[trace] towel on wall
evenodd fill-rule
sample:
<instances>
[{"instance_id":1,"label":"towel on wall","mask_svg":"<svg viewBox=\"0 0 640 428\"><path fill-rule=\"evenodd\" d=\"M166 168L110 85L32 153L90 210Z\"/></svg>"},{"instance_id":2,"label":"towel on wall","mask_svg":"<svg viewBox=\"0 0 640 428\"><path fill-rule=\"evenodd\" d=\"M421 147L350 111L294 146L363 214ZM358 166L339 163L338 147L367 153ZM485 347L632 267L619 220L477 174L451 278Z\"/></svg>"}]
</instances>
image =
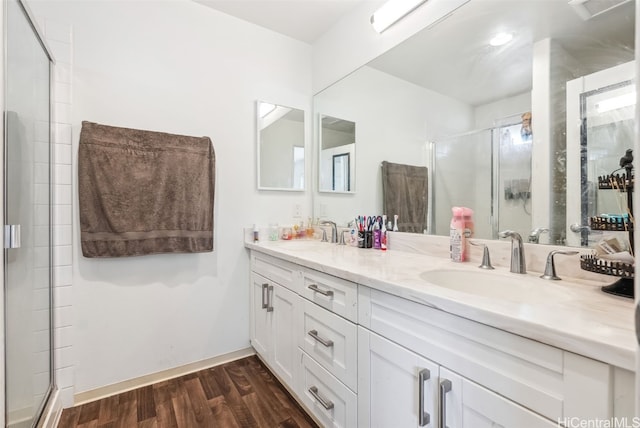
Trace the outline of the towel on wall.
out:
<instances>
[{"instance_id":1,"label":"towel on wall","mask_svg":"<svg viewBox=\"0 0 640 428\"><path fill-rule=\"evenodd\" d=\"M399 164L382 161L383 212L387 214L388 218L393 219L393 215L398 215L398 229L403 232L422 233L427 227L427 213L428 171L426 167Z\"/></svg>"},{"instance_id":2,"label":"towel on wall","mask_svg":"<svg viewBox=\"0 0 640 428\"><path fill-rule=\"evenodd\" d=\"M213 251L213 219L215 172L215 154L209 137L193 137L109 126L83 121L78 154L78 173L79 205L82 252L85 257L119 257L163 253L182 253Z\"/></svg>"}]
</instances>

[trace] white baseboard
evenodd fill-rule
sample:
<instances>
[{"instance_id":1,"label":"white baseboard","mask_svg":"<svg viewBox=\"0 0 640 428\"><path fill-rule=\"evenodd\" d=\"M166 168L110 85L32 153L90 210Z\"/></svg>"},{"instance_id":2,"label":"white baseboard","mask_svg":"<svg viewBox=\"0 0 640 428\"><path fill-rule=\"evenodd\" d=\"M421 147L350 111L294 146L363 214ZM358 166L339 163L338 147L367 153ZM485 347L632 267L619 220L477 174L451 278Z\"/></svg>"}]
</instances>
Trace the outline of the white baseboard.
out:
<instances>
[{"instance_id":1,"label":"white baseboard","mask_svg":"<svg viewBox=\"0 0 640 428\"><path fill-rule=\"evenodd\" d=\"M158 372L131 379L113 384L91 390L74 394L74 405L79 405L132 390L173 378L178 377L232 361L254 355L256 351L251 347L243 349L211 358Z\"/></svg>"}]
</instances>

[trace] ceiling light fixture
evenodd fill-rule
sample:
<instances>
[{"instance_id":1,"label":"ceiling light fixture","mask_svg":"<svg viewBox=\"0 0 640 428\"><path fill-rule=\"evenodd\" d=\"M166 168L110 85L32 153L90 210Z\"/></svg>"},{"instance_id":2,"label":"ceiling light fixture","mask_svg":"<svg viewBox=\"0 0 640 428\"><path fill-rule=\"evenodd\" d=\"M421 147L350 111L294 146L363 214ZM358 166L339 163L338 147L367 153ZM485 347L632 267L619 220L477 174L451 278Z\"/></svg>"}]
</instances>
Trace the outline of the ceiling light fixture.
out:
<instances>
[{"instance_id":1,"label":"ceiling light fixture","mask_svg":"<svg viewBox=\"0 0 640 428\"><path fill-rule=\"evenodd\" d=\"M496 47L504 45L508 43L513 39L513 35L512 33L502 32L503 33L499 33L492 38L489 42L490 45Z\"/></svg>"},{"instance_id":2,"label":"ceiling light fixture","mask_svg":"<svg viewBox=\"0 0 640 428\"><path fill-rule=\"evenodd\" d=\"M370 21L375 30L379 33L381 33L413 11L428 0L389 0L371 16Z\"/></svg>"}]
</instances>

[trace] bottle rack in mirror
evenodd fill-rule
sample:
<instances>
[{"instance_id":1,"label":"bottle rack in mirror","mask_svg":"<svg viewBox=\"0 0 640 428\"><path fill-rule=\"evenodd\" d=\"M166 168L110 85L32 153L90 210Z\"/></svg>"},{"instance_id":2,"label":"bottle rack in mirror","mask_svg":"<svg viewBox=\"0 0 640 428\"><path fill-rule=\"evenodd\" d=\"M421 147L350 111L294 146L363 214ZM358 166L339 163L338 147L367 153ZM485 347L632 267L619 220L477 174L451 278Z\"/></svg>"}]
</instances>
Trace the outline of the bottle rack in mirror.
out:
<instances>
[{"instance_id":1,"label":"bottle rack in mirror","mask_svg":"<svg viewBox=\"0 0 640 428\"><path fill-rule=\"evenodd\" d=\"M598 177L598 189L603 190L612 190L626 193L627 205L628 212L619 216L595 216L590 218L590 228L593 230L619 232L628 232L630 252L633 256L634 250L633 227L633 191L634 181L633 168L630 162L624 165L626 172L622 174L614 174ZM601 274L619 277L614 283L601 287L604 292L624 297L634 298L634 277L635 273L634 264L621 261L605 260L593 254L581 256L581 269Z\"/></svg>"}]
</instances>

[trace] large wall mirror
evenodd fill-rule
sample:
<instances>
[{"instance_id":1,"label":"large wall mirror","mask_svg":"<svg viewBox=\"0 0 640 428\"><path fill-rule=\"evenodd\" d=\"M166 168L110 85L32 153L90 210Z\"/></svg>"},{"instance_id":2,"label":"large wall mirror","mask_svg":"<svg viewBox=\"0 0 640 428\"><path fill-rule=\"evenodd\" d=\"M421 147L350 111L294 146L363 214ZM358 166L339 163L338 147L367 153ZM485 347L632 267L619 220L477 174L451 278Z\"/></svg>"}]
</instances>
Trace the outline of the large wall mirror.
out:
<instances>
[{"instance_id":1,"label":"large wall mirror","mask_svg":"<svg viewBox=\"0 0 640 428\"><path fill-rule=\"evenodd\" d=\"M575 138L571 131L580 126L567 112L567 85L570 81L615 68L634 59L635 1L568 2L564 0L472 0L444 19L422 31L316 95L314 99L314 111L351 119L358 125L358 155L356 161L357 194L347 197L325 193L314 193L314 215L345 224L359 214L382 213L382 163L386 161L404 165L428 167L429 172L427 233L447 235L452 206L468 206L476 211L476 237L495 239L499 229L514 229L531 242L579 245L585 228L574 232L567 224L568 213L575 209L567 200L568 193L580 188L581 174L567 174L568 157L580 152L580 134ZM620 159L620 146L632 148L633 140L619 144L600 144L598 154ZM609 121L607 135L628 135L626 130L616 130L624 121Z\"/></svg>"},{"instance_id":2,"label":"large wall mirror","mask_svg":"<svg viewBox=\"0 0 640 428\"><path fill-rule=\"evenodd\" d=\"M257 165L258 189L266 190L304 191L305 186L305 114L303 110L262 101L258 101L256 105L257 115Z\"/></svg>"}]
</instances>

